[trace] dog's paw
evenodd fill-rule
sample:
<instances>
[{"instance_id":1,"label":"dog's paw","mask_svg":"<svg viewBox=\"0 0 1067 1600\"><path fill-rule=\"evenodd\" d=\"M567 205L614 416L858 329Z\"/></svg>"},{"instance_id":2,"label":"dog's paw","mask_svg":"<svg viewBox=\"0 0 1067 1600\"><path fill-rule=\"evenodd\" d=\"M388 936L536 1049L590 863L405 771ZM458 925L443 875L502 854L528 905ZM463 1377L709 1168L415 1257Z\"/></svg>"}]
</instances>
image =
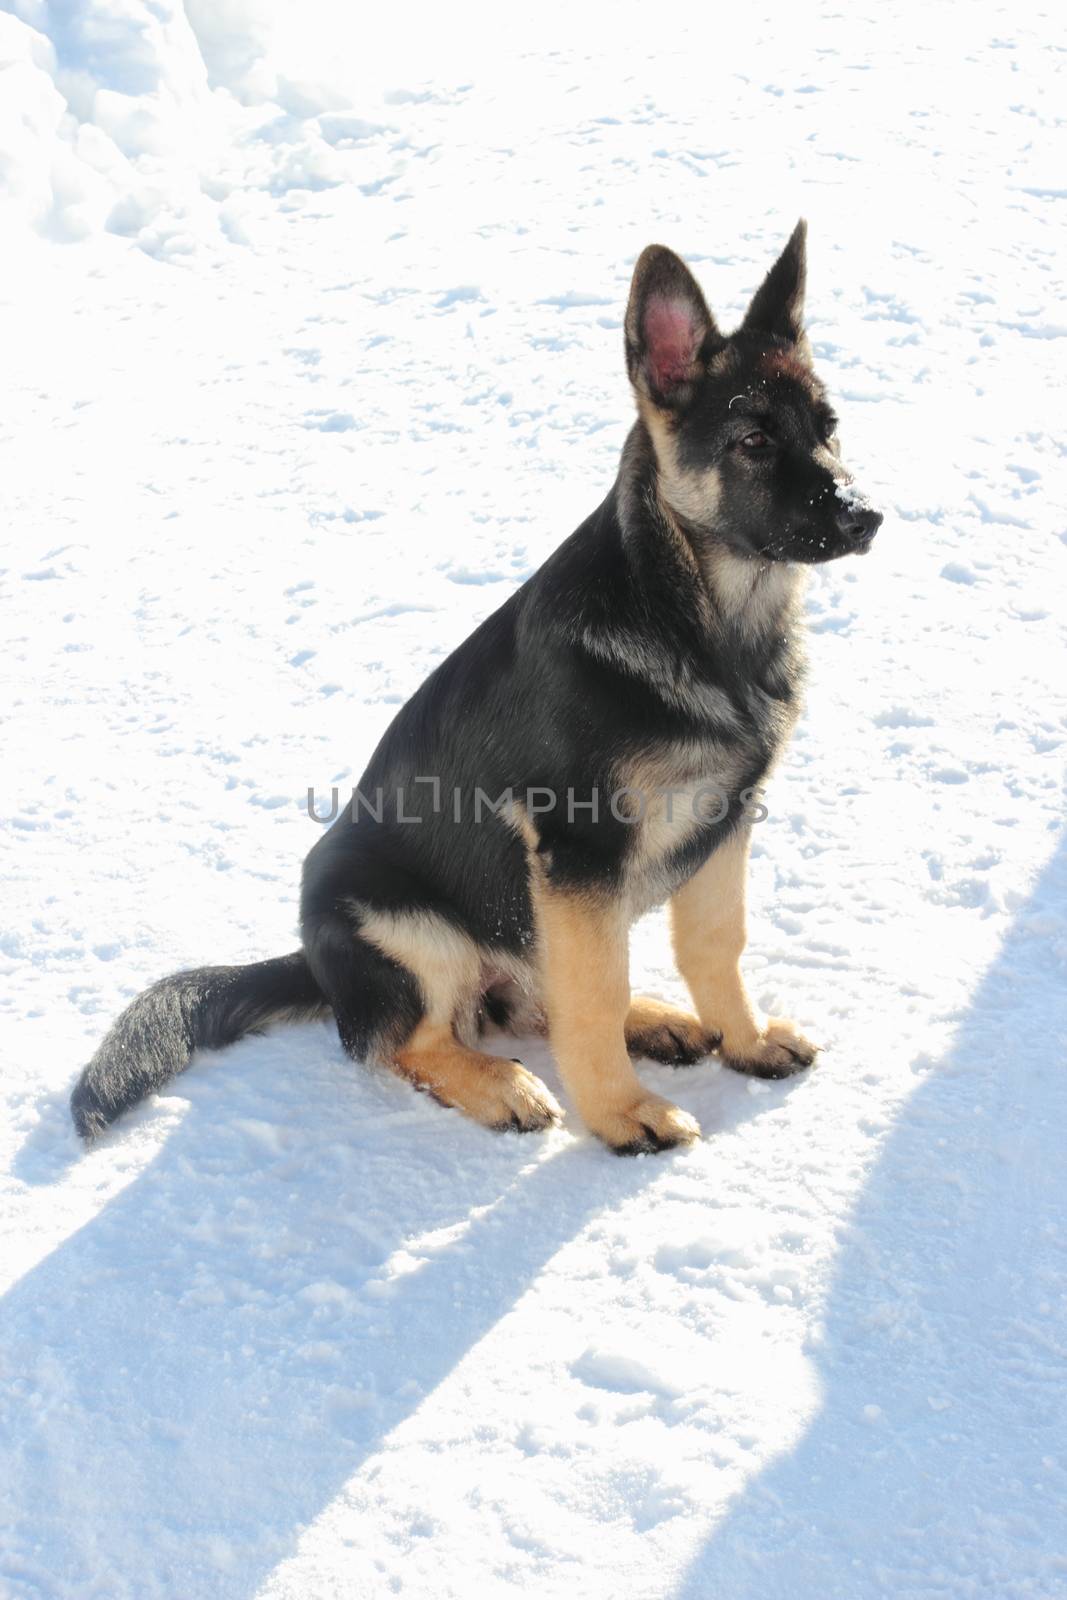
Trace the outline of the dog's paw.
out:
<instances>
[{"instance_id":1,"label":"dog's paw","mask_svg":"<svg viewBox=\"0 0 1067 1600\"><path fill-rule=\"evenodd\" d=\"M668 1065L691 1065L708 1056L718 1045L720 1036L702 1026L697 1017L681 1009L663 1003L639 1000L632 1006L626 1029L626 1046L630 1054Z\"/></svg>"},{"instance_id":2,"label":"dog's paw","mask_svg":"<svg viewBox=\"0 0 1067 1600\"><path fill-rule=\"evenodd\" d=\"M768 1079L785 1078L812 1065L819 1047L806 1039L791 1021L783 1019L768 1019L763 1031L751 1042L740 1048L729 1048L725 1042L720 1050L723 1064L736 1071L752 1076Z\"/></svg>"},{"instance_id":3,"label":"dog's paw","mask_svg":"<svg viewBox=\"0 0 1067 1600\"><path fill-rule=\"evenodd\" d=\"M646 1094L627 1106L600 1112L596 1118L588 1120L591 1131L616 1154L627 1155L656 1152L691 1143L700 1137L700 1127L694 1118L667 1100L651 1094Z\"/></svg>"},{"instance_id":4,"label":"dog's paw","mask_svg":"<svg viewBox=\"0 0 1067 1600\"><path fill-rule=\"evenodd\" d=\"M495 1131L529 1132L542 1130L560 1122L563 1114L562 1109L545 1084L516 1060L510 1062L501 1060L493 1076L492 1102L485 1107L482 1120Z\"/></svg>"}]
</instances>

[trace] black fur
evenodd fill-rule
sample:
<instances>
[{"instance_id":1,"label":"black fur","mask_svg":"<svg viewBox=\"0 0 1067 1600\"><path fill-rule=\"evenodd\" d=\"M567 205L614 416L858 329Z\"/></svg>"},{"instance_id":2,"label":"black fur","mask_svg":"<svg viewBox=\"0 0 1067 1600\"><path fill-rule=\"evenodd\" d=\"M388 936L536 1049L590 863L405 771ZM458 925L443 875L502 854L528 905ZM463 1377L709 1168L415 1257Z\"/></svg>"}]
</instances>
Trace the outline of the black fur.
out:
<instances>
[{"instance_id":1,"label":"black fur","mask_svg":"<svg viewBox=\"0 0 1067 1600\"><path fill-rule=\"evenodd\" d=\"M120 1114L185 1069L196 1049L223 1047L281 1017L315 1016L325 1010L323 999L301 951L244 967L206 967L165 977L136 998L118 1018L89 1063L71 1097L71 1109L77 1131L85 1138L94 1137Z\"/></svg>"},{"instance_id":2,"label":"black fur","mask_svg":"<svg viewBox=\"0 0 1067 1600\"><path fill-rule=\"evenodd\" d=\"M738 334L722 335L684 263L660 246L650 247L638 261L626 322L626 358L640 408L616 482L599 507L539 570L436 669L388 728L359 783L360 802L350 803L306 858L301 905L302 954L246 968L210 969L163 980L125 1011L87 1068L71 1102L79 1131L89 1136L186 1065L194 1048L223 1044L283 1013L330 1005L351 1056L390 1055L412 1033L423 1012L423 998L414 975L359 934L367 913L432 913L468 936L481 951L486 975L482 1009L498 1017L506 1008L491 995L496 962L527 963L536 944L527 845L514 813L496 815L487 805L511 791L536 836L536 852L549 883L594 896L627 894L650 904L665 898L694 872L743 817L749 792L763 781L795 718L803 669L789 568L866 548L881 517L836 493L849 476L840 464L832 416L801 331L804 233L799 228L758 293ZM609 809L624 772L634 763L722 785L726 815L698 822L651 868L638 864L641 830ZM551 791L557 804L541 813L525 803L531 791ZM599 815L581 808L597 791Z\"/></svg>"}]
</instances>

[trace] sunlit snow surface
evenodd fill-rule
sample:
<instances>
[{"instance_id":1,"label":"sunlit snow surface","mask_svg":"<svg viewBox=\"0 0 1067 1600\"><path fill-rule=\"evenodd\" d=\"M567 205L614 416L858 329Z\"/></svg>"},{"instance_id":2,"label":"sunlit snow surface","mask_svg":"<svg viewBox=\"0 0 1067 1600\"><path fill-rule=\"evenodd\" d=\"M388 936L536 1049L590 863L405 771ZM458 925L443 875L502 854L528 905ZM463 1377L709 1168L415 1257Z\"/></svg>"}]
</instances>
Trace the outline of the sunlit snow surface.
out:
<instances>
[{"instance_id":1,"label":"sunlit snow surface","mask_svg":"<svg viewBox=\"0 0 1067 1600\"><path fill-rule=\"evenodd\" d=\"M0 5L0 512L4 659L2 1011L4 1197L0 1318L0 1595L16 1600L297 1600L378 1596L681 1600L1049 1600L1067 1593L1065 1227L1067 861L1062 831L1064 626L1062 25L1049 8L899 4L721 8L582 7L393 9L367 24L359 7L164 0ZM378 735L424 675L599 502L632 414L621 359L621 315L635 254L653 239L684 253L729 326L801 213L811 221L810 334L859 486L887 516L870 555L813 574L810 703L757 830L749 972L756 995L826 1045L821 1066L787 1086L749 1083L709 1064L642 1074L700 1118L708 1138L688 1153L619 1163L570 1123L547 1137L494 1137L344 1057L328 1025L277 1031L196 1066L85 1156L64 1108L73 1077L124 1000L168 969L292 949L299 860L318 834L305 794L353 784ZM635 932L634 987L682 1000L660 916ZM519 1051L559 1089L543 1045Z\"/></svg>"}]
</instances>

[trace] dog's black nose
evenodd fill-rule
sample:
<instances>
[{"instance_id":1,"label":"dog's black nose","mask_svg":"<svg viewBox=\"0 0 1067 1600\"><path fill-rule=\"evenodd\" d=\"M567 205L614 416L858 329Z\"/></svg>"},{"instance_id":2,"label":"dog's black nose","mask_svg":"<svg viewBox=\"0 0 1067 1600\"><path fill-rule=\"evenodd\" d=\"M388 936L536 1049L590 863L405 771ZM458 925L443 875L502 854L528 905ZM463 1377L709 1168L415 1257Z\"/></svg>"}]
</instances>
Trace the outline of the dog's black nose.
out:
<instances>
[{"instance_id":1,"label":"dog's black nose","mask_svg":"<svg viewBox=\"0 0 1067 1600\"><path fill-rule=\"evenodd\" d=\"M861 550L868 548L883 520L882 514L870 508L847 504L842 506L837 515L837 526L852 548Z\"/></svg>"}]
</instances>

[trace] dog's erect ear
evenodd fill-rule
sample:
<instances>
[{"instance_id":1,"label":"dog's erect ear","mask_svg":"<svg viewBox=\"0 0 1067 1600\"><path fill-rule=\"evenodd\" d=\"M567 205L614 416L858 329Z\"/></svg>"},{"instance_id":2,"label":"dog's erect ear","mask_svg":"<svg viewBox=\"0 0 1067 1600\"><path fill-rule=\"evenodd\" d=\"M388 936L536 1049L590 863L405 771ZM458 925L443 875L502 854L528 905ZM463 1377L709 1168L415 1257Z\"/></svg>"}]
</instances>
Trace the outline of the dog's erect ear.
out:
<instances>
[{"instance_id":1,"label":"dog's erect ear","mask_svg":"<svg viewBox=\"0 0 1067 1600\"><path fill-rule=\"evenodd\" d=\"M722 343L699 286L681 259L666 247L651 244L641 253L635 267L625 319L625 342L627 366L633 388L661 408L680 410L689 402L711 348Z\"/></svg>"},{"instance_id":2,"label":"dog's erect ear","mask_svg":"<svg viewBox=\"0 0 1067 1600\"><path fill-rule=\"evenodd\" d=\"M801 218L782 253L769 272L754 297L741 326L742 331L774 335L798 344L804 340L803 318L806 275L806 245L807 223Z\"/></svg>"}]
</instances>

